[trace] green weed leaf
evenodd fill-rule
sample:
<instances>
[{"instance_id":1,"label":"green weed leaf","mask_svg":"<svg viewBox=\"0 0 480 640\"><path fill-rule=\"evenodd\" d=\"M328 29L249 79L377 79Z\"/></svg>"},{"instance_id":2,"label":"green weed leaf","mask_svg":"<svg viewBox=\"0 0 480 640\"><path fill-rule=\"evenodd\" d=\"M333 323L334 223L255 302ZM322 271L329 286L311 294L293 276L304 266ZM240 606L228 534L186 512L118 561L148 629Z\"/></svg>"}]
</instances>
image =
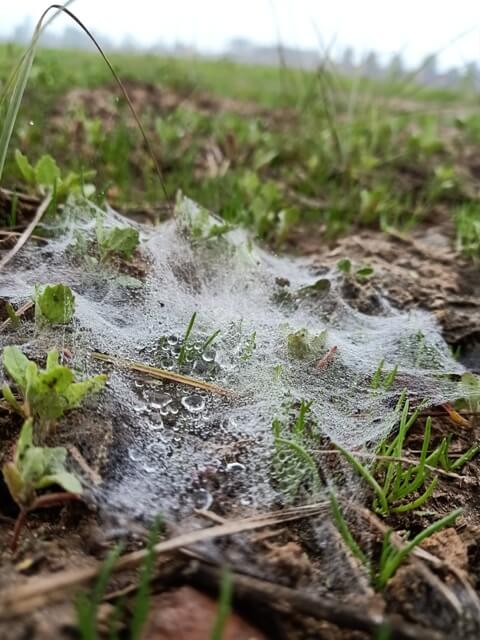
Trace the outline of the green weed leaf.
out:
<instances>
[{"instance_id":1,"label":"green weed leaf","mask_svg":"<svg viewBox=\"0 0 480 640\"><path fill-rule=\"evenodd\" d=\"M18 168L22 176L28 184L35 184L35 171L28 159L28 158L17 149L15 152L15 160Z\"/></svg>"},{"instance_id":2,"label":"green weed leaf","mask_svg":"<svg viewBox=\"0 0 480 640\"><path fill-rule=\"evenodd\" d=\"M52 324L67 324L72 320L75 308L75 298L71 289L67 286L63 284L49 285L37 289L35 300L35 312L37 318L43 319Z\"/></svg>"},{"instance_id":3,"label":"green weed leaf","mask_svg":"<svg viewBox=\"0 0 480 640\"><path fill-rule=\"evenodd\" d=\"M8 346L4 348L3 355L3 364L9 375L16 384L22 387L26 386L26 371L29 361L19 348L15 346Z\"/></svg>"},{"instance_id":4,"label":"green weed leaf","mask_svg":"<svg viewBox=\"0 0 480 640\"><path fill-rule=\"evenodd\" d=\"M35 179L36 183L43 186L54 187L56 183L60 180L61 172L56 162L52 156L46 154L42 156L37 162L34 169Z\"/></svg>"}]
</instances>

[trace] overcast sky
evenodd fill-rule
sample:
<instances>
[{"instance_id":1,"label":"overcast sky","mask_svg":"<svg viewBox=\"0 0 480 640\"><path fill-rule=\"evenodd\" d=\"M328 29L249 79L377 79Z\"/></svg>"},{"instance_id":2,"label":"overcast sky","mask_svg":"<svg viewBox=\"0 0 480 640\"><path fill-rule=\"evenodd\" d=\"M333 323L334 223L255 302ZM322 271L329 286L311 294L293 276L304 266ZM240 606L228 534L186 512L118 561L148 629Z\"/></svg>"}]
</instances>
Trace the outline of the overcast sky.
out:
<instances>
[{"instance_id":1,"label":"overcast sky","mask_svg":"<svg viewBox=\"0 0 480 640\"><path fill-rule=\"evenodd\" d=\"M170 45L178 41L211 52L219 51L234 37L243 37L262 44L277 44L279 37L284 44L306 48L319 48L333 41L337 43L337 49L350 44L360 54L372 49L385 56L401 51L410 64L416 64L428 53L444 50L440 58L441 66L460 66L469 61L480 61L480 2L476 0L356 0L176 0L76 0L71 7L86 24L95 32L108 34L113 40L120 41L128 32L145 45L160 41ZM42 0L0 0L0 34L6 35L29 15L36 20L47 3ZM63 29L68 18L60 17L53 29Z\"/></svg>"}]
</instances>

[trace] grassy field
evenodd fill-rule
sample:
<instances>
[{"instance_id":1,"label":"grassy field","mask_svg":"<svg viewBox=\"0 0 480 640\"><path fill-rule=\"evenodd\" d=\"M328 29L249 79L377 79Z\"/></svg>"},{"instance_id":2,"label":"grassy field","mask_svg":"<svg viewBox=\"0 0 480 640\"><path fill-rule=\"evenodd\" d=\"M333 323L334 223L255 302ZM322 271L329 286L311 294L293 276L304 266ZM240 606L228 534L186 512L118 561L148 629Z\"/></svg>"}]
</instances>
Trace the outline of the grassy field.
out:
<instances>
[{"instance_id":1,"label":"grassy field","mask_svg":"<svg viewBox=\"0 0 480 640\"><path fill-rule=\"evenodd\" d=\"M124 80L160 162L170 198L179 189L232 223L244 225L274 244L282 244L294 229L312 222L329 240L358 227L407 230L418 223L442 220L455 223L458 244L474 257L480 255L478 188L475 182L480 164L480 115L476 109L477 97L465 92L427 90L416 85L413 77L381 84L366 80L342 78L328 71L302 72L298 70L242 66L226 61L181 60L142 55L113 55L113 63ZM138 130L105 64L97 54L41 50L36 58L17 126L5 175L6 185L22 187L22 176L12 155L18 147L34 164L46 151L55 158L63 172L94 173L99 201L106 196L116 206L156 207L165 197ZM5 81L20 51L4 44L0 49L0 81Z\"/></svg>"}]
</instances>

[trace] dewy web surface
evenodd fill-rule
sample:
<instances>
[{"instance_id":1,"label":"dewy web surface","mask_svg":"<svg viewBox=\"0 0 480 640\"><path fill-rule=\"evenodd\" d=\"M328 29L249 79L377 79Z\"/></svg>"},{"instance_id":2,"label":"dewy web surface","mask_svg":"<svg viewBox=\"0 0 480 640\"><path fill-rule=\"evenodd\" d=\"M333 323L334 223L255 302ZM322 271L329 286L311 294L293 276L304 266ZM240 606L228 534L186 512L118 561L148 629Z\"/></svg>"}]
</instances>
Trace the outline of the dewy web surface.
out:
<instances>
[{"instance_id":1,"label":"dewy web surface","mask_svg":"<svg viewBox=\"0 0 480 640\"><path fill-rule=\"evenodd\" d=\"M69 205L64 212L62 226L45 223L50 240L40 245L29 244L0 276L0 295L17 305L31 298L35 284L63 282L72 288L76 297L76 312L72 327L35 328L33 321L1 335L2 344L20 344L28 356L42 359L49 348L58 347L72 354L69 364L82 374L109 370L109 383L102 395L93 399L71 428L68 415L59 429L82 444L82 429L88 429L89 444L81 450L92 466L109 428L112 434L102 461L102 484L89 490L105 511L147 518L160 511L170 517L212 504L222 512L270 506L283 501L272 468L273 443L272 418L285 416L291 406L302 399L312 401L310 416L316 422L315 433L351 449L371 446L392 429L397 419L394 408L401 389L408 388L410 399L435 404L459 397L458 383L444 372L462 374L463 368L451 356L433 317L423 312L399 313L385 305L382 315L368 316L357 312L342 299L340 286L343 275L334 270L322 276L331 286L304 290L319 279L304 261L274 256L256 247L238 229L216 236L211 217L185 198L177 203L177 218L155 229L138 226L142 241L138 256L145 270L141 286L120 276L116 266L93 264L86 254L95 236L95 217L103 214L105 226L133 224L109 210L106 214L89 205ZM180 385L162 383L121 368L105 366L89 356L93 350L193 375L233 391L232 397L224 398ZM288 335L303 329L314 335L323 334L322 354L336 346L336 351L326 364L318 369L319 353L297 361L287 350ZM391 390L370 388L370 381L382 358L387 372L397 365L399 373ZM178 366L178 356L188 323L195 311L197 315L187 350L185 364ZM219 334L205 350L198 348L217 330Z\"/></svg>"}]
</instances>

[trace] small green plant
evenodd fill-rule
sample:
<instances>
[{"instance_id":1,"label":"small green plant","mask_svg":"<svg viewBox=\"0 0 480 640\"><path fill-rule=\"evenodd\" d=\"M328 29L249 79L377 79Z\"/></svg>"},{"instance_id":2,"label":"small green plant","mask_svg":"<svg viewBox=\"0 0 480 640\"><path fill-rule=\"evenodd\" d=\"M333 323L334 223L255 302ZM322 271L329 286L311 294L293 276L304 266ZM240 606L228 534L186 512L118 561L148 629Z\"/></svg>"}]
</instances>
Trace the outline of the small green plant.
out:
<instances>
[{"instance_id":1,"label":"small green plant","mask_svg":"<svg viewBox=\"0 0 480 640\"><path fill-rule=\"evenodd\" d=\"M78 594L75 600L76 618L81 640L98 640L97 627L97 613L115 565L122 551L122 545L117 545L111 549L101 567L95 586L90 594L84 593ZM113 638L117 637L113 634Z\"/></svg>"},{"instance_id":2,"label":"small green plant","mask_svg":"<svg viewBox=\"0 0 480 640\"><path fill-rule=\"evenodd\" d=\"M205 241L214 238L218 238L230 231L231 226L215 216L205 208L200 206L188 198L184 197L182 193L178 191L175 208L175 212L178 228L193 242Z\"/></svg>"},{"instance_id":3,"label":"small green plant","mask_svg":"<svg viewBox=\"0 0 480 640\"><path fill-rule=\"evenodd\" d=\"M301 400L297 416L293 423L275 418L272 422L275 452L273 460L273 470L279 482L281 491L287 498L292 499L297 495L302 485L306 485L312 493L317 493L322 485L316 461L308 451L315 440L313 429L315 425L308 417L312 403Z\"/></svg>"},{"instance_id":4,"label":"small green plant","mask_svg":"<svg viewBox=\"0 0 480 640\"><path fill-rule=\"evenodd\" d=\"M430 525L402 546L392 543L392 529L388 530L383 537L382 548L377 569L363 551L355 539L343 515L339 504L334 492L330 490L330 503L334 523L348 548L354 557L356 557L365 568L369 575L373 586L379 590L383 590L389 581L395 574L399 567L419 544L442 529L453 524L463 511L460 507Z\"/></svg>"},{"instance_id":5,"label":"small green plant","mask_svg":"<svg viewBox=\"0 0 480 640\"><path fill-rule=\"evenodd\" d=\"M336 267L338 271L347 275L351 275L359 282L363 282L369 279L374 273L374 268L368 264L364 264L354 270L351 260L347 258L343 258L337 262Z\"/></svg>"},{"instance_id":6,"label":"small green plant","mask_svg":"<svg viewBox=\"0 0 480 640\"><path fill-rule=\"evenodd\" d=\"M82 640L98 640L97 627L97 613L115 565L122 551L122 546L117 544L109 553L101 568L96 584L91 593L81 593L77 595L75 602L78 629ZM155 569L155 546L158 541L162 524L161 518L157 517L149 532L147 544L147 552L139 573L139 582L133 604L128 636L129 640L140 640L141 633L148 616L150 605L150 585ZM117 638L117 630L110 620L110 638ZM120 608L118 604L116 608L116 614Z\"/></svg>"},{"instance_id":7,"label":"small green plant","mask_svg":"<svg viewBox=\"0 0 480 640\"><path fill-rule=\"evenodd\" d=\"M52 190L57 200L63 200L71 193L77 193L89 196L93 194L94 190L94 186L84 184L84 180L93 177L96 171L91 171L81 174L74 172L70 172L66 176L62 176L60 169L53 157L47 154L42 155L34 166L31 164L26 156L16 149L15 154L15 160L20 173L26 182L43 192L47 189Z\"/></svg>"},{"instance_id":8,"label":"small green plant","mask_svg":"<svg viewBox=\"0 0 480 640\"><path fill-rule=\"evenodd\" d=\"M17 329L20 325L20 319L16 313L14 308L12 304L11 303L7 303L5 309L6 307L6 312L9 319L12 327Z\"/></svg>"},{"instance_id":9,"label":"small green plant","mask_svg":"<svg viewBox=\"0 0 480 640\"><path fill-rule=\"evenodd\" d=\"M456 241L457 249L473 259L480 260L480 205L476 202L462 205L458 209L455 215Z\"/></svg>"},{"instance_id":10,"label":"small green plant","mask_svg":"<svg viewBox=\"0 0 480 640\"><path fill-rule=\"evenodd\" d=\"M460 383L460 393L465 396L456 402L456 406L460 409L465 409L473 415L473 424L478 420L478 414L480 414L480 376L467 372L462 375Z\"/></svg>"},{"instance_id":11,"label":"small green plant","mask_svg":"<svg viewBox=\"0 0 480 640\"><path fill-rule=\"evenodd\" d=\"M39 447L33 445L33 421L30 417L23 425L17 442L13 461L4 464L2 471L5 482L12 497L20 508L20 512L15 529L12 544L12 549L16 547L21 528L28 513L36 509L67 501L82 493L82 487L77 477L65 469L67 450L62 447ZM37 492L57 485L64 489L67 494L59 493L49 494L39 497Z\"/></svg>"},{"instance_id":12,"label":"small green plant","mask_svg":"<svg viewBox=\"0 0 480 640\"><path fill-rule=\"evenodd\" d=\"M178 364L181 365L185 364L186 360L188 343L196 320L197 313L195 311L191 317L184 336L177 360Z\"/></svg>"},{"instance_id":13,"label":"small green plant","mask_svg":"<svg viewBox=\"0 0 480 640\"><path fill-rule=\"evenodd\" d=\"M287 335L287 349L288 357L292 359L302 360L319 358L323 355L325 350L326 332L325 330L318 334L312 334L306 329L302 329Z\"/></svg>"},{"instance_id":14,"label":"small green plant","mask_svg":"<svg viewBox=\"0 0 480 640\"><path fill-rule=\"evenodd\" d=\"M454 471L459 470L466 464L475 457L480 450L480 445L473 445L461 455L455 458L451 458L449 454L449 450L452 437L450 433L449 435L444 437L440 443L434 451L427 456L426 463L430 466L440 468L446 471Z\"/></svg>"},{"instance_id":15,"label":"small green plant","mask_svg":"<svg viewBox=\"0 0 480 640\"><path fill-rule=\"evenodd\" d=\"M391 512L404 512L417 508L429 499L436 485L438 478L434 478L424 493L408 502L404 502L405 499L417 493L427 480L429 473L427 466L427 457L431 431L431 420L427 420L419 463L405 468L398 460L402 455L404 442L408 432L417 419L419 412L419 407L409 416L409 402L403 393L397 405L397 411L400 416L398 435L391 442L383 441L379 446L376 453L383 458L394 458L390 461L378 460L372 470L363 464L350 452L337 445L338 449L360 475L364 478L374 491L375 496L373 506L374 510L385 515Z\"/></svg>"},{"instance_id":16,"label":"small green plant","mask_svg":"<svg viewBox=\"0 0 480 640\"><path fill-rule=\"evenodd\" d=\"M406 543L403 547L399 548L391 542L392 530L388 531L384 537L380 559L378 572L375 578L375 583L378 589L383 589L394 575L401 564L419 544L428 538L446 527L451 526L464 510L460 508L453 511L430 525Z\"/></svg>"},{"instance_id":17,"label":"small green plant","mask_svg":"<svg viewBox=\"0 0 480 640\"><path fill-rule=\"evenodd\" d=\"M383 374L384 360L382 358L371 380L370 385L370 389L375 390L381 388L388 390L391 388L395 380L398 370L398 366L395 366L388 374Z\"/></svg>"},{"instance_id":18,"label":"small green plant","mask_svg":"<svg viewBox=\"0 0 480 640\"><path fill-rule=\"evenodd\" d=\"M370 574L372 569L370 561L357 542L351 532L347 522L343 515L338 501L334 491L330 490L329 494L330 500L330 506L334 523L348 548L352 554L367 570Z\"/></svg>"},{"instance_id":19,"label":"small green plant","mask_svg":"<svg viewBox=\"0 0 480 640\"><path fill-rule=\"evenodd\" d=\"M223 640L225 628L230 612L233 593L233 582L231 574L226 568L222 574L220 584L220 589L216 616L210 636L210 640Z\"/></svg>"},{"instance_id":20,"label":"small green plant","mask_svg":"<svg viewBox=\"0 0 480 640\"><path fill-rule=\"evenodd\" d=\"M98 250L101 262L105 262L109 260L115 255L127 260L132 257L140 242L139 234L138 230L131 227L115 227L108 229L103 226L103 222L99 217L96 227L96 235Z\"/></svg>"},{"instance_id":21,"label":"small green plant","mask_svg":"<svg viewBox=\"0 0 480 640\"><path fill-rule=\"evenodd\" d=\"M256 348L256 331L253 331L247 339L241 351L240 355L240 359L245 362L251 359Z\"/></svg>"},{"instance_id":22,"label":"small green plant","mask_svg":"<svg viewBox=\"0 0 480 640\"><path fill-rule=\"evenodd\" d=\"M38 423L39 433L43 437L66 412L79 406L87 395L98 392L105 386L106 375L98 375L80 382L75 382L74 374L69 368L59 364L59 353L55 350L50 351L47 356L46 370L40 370L35 362L31 361L15 346L6 346L3 352L3 363L7 372L22 394L22 403L17 400L8 384L4 384L2 389L4 398L16 412L28 419L33 418Z\"/></svg>"},{"instance_id":23,"label":"small green plant","mask_svg":"<svg viewBox=\"0 0 480 640\"><path fill-rule=\"evenodd\" d=\"M44 322L52 324L68 324L73 318L75 307L75 298L73 292L67 285L61 284L50 284L42 286L35 287L35 318L40 324Z\"/></svg>"},{"instance_id":24,"label":"small green plant","mask_svg":"<svg viewBox=\"0 0 480 640\"><path fill-rule=\"evenodd\" d=\"M406 437L410 429L417 419L421 407L417 408L409 417L409 402L403 393L397 405L397 410L400 414L399 429L397 435L390 441L386 439L380 443L375 453L376 459L371 469L361 463L355 455L336 444L337 448L341 453L372 488L375 495L373 503L374 510L383 515L406 512L420 507L431 497L439 479L435 477L429 482L434 467L441 468L447 471L459 470L479 452L480 446L474 445L458 458L451 460L448 452L452 436L445 437L433 451L429 452L431 437L431 418L427 416L419 461L406 466L403 450ZM418 494L429 481L427 489Z\"/></svg>"}]
</instances>

